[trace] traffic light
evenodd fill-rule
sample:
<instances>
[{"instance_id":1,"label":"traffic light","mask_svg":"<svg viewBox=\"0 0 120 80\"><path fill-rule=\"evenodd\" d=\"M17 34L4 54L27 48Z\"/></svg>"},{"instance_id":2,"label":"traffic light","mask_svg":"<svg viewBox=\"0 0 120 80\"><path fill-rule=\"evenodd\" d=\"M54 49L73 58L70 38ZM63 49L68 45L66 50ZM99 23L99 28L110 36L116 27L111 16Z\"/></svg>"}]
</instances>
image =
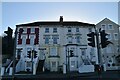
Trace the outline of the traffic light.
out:
<instances>
[{"instance_id":1,"label":"traffic light","mask_svg":"<svg viewBox=\"0 0 120 80\"><path fill-rule=\"evenodd\" d=\"M105 30L103 30L100 32L101 40L101 47L104 48L108 46L106 45L110 44L108 42L110 41L107 41L108 39L106 36L109 34L105 33Z\"/></svg>"},{"instance_id":2,"label":"traffic light","mask_svg":"<svg viewBox=\"0 0 120 80\"><path fill-rule=\"evenodd\" d=\"M31 51L26 51L28 52L27 55L28 58L31 58Z\"/></svg>"},{"instance_id":3,"label":"traffic light","mask_svg":"<svg viewBox=\"0 0 120 80\"><path fill-rule=\"evenodd\" d=\"M33 50L32 51L34 55L33 57L36 58L37 56L37 51Z\"/></svg>"},{"instance_id":4,"label":"traffic light","mask_svg":"<svg viewBox=\"0 0 120 80\"><path fill-rule=\"evenodd\" d=\"M73 50L70 50L70 57L73 57L74 55Z\"/></svg>"},{"instance_id":5,"label":"traffic light","mask_svg":"<svg viewBox=\"0 0 120 80\"><path fill-rule=\"evenodd\" d=\"M20 28L19 30L19 34L22 34L24 30L22 29L24 28Z\"/></svg>"},{"instance_id":6,"label":"traffic light","mask_svg":"<svg viewBox=\"0 0 120 80\"><path fill-rule=\"evenodd\" d=\"M91 43L88 43L89 46L95 47L95 36L94 38L95 33L93 32L90 33L86 35L90 38L86 39Z\"/></svg>"},{"instance_id":7,"label":"traffic light","mask_svg":"<svg viewBox=\"0 0 120 80\"><path fill-rule=\"evenodd\" d=\"M4 31L5 34L6 32L8 39L12 38L12 35L13 31L9 26L7 31Z\"/></svg>"},{"instance_id":8,"label":"traffic light","mask_svg":"<svg viewBox=\"0 0 120 80\"><path fill-rule=\"evenodd\" d=\"M7 36L5 36L6 49L6 52L10 54L13 54L13 44L14 46L13 42L14 44L12 36L13 31L9 26L7 31L5 31L3 32L7 34Z\"/></svg>"}]
</instances>

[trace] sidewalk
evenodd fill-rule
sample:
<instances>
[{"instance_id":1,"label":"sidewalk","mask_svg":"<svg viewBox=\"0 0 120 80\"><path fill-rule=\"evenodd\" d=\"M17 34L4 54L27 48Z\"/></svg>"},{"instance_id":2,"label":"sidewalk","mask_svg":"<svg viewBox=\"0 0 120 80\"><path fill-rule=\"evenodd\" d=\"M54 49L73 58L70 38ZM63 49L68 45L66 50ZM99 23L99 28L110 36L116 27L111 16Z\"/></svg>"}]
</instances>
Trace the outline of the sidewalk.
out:
<instances>
[{"instance_id":1,"label":"sidewalk","mask_svg":"<svg viewBox=\"0 0 120 80\"><path fill-rule=\"evenodd\" d=\"M55 72L48 72L46 73L40 73L36 75L28 74L24 75L26 74L15 75L14 80L30 80L43 79L41 80L48 79L70 79L78 77L82 77L80 78L84 77L82 78L91 76L96 75L95 71L94 73L85 73L71 72L66 74ZM4 80L9 78L9 80L12 80L13 76L3 76L3 79L1 80Z\"/></svg>"},{"instance_id":2,"label":"sidewalk","mask_svg":"<svg viewBox=\"0 0 120 80\"><path fill-rule=\"evenodd\" d=\"M28 79L32 79L30 78L35 79L39 79L37 78L42 79L69 79L79 77L83 78L86 77L92 76L98 74L94 72L95 73L85 73L71 72L66 74L54 72L50 72L48 73L40 73L36 75L17 75L14 77L21 79L26 79L24 78Z\"/></svg>"},{"instance_id":3,"label":"sidewalk","mask_svg":"<svg viewBox=\"0 0 120 80\"><path fill-rule=\"evenodd\" d=\"M97 72L83 73L74 72L70 72L65 74L56 72L43 72L35 75L31 74L19 74L15 75L14 78L14 79L12 79L13 77L12 76L3 76L3 79L1 80L46 80L46 79L49 80L49 79L54 80L52 79L57 80L74 80L78 79L76 80L85 79L91 79L89 78L93 79L91 78L98 79L99 77L99 76ZM115 80L120 79L120 72L118 71L109 71L105 72L102 72L101 76L100 74L101 78L108 78L110 80L110 78L113 79L117 79Z\"/></svg>"}]
</instances>

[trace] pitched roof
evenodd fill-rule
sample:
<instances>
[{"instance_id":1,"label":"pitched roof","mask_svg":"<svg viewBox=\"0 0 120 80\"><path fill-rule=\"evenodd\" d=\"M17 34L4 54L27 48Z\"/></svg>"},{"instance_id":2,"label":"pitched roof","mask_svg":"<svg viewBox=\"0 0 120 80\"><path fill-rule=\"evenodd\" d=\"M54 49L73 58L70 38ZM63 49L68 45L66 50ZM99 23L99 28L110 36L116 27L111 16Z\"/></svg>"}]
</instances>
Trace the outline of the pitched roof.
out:
<instances>
[{"instance_id":1,"label":"pitched roof","mask_svg":"<svg viewBox=\"0 0 120 80\"><path fill-rule=\"evenodd\" d=\"M15 25L18 26L33 26L46 25L61 25L65 26L69 25L73 25L76 26L74 25L79 26L95 26L95 24L83 23L84 22L71 21L66 21L62 22L56 21L43 21L39 22L35 22L23 24Z\"/></svg>"},{"instance_id":2,"label":"pitched roof","mask_svg":"<svg viewBox=\"0 0 120 80\"><path fill-rule=\"evenodd\" d=\"M108 21L113 23L119 26L119 25L108 18L104 18L104 19L100 21L100 22L95 25L97 25L105 21Z\"/></svg>"}]
</instances>

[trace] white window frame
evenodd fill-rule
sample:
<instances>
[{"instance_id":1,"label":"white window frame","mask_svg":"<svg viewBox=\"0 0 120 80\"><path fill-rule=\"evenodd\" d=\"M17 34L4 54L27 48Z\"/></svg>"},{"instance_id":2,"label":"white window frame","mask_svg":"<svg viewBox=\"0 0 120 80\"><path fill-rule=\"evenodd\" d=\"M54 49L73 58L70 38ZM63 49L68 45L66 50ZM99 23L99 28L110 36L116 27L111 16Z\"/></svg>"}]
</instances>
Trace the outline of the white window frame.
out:
<instances>
[{"instance_id":1,"label":"white window frame","mask_svg":"<svg viewBox=\"0 0 120 80\"><path fill-rule=\"evenodd\" d=\"M71 67L75 67L76 65L75 66L76 62L77 61L71 61Z\"/></svg>"},{"instance_id":2,"label":"white window frame","mask_svg":"<svg viewBox=\"0 0 120 80\"><path fill-rule=\"evenodd\" d=\"M70 27L68 27L68 33L70 33L72 32L72 28ZM69 31L70 29L70 32Z\"/></svg>"},{"instance_id":3,"label":"white window frame","mask_svg":"<svg viewBox=\"0 0 120 80\"><path fill-rule=\"evenodd\" d=\"M110 24L108 24L108 28L109 30L113 30L113 26L114 25ZM110 25L111 25L112 28L110 28Z\"/></svg>"},{"instance_id":4,"label":"white window frame","mask_svg":"<svg viewBox=\"0 0 120 80\"><path fill-rule=\"evenodd\" d=\"M109 34L105 37L109 39L107 40L112 40L112 38L111 33L106 33ZM109 37L107 36L110 35Z\"/></svg>"},{"instance_id":5,"label":"white window frame","mask_svg":"<svg viewBox=\"0 0 120 80\"><path fill-rule=\"evenodd\" d=\"M27 33L27 28L25 27L23 27L23 31L24 29L23 33ZM19 27L19 29L20 29L20 28Z\"/></svg>"},{"instance_id":6,"label":"white window frame","mask_svg":"<svg viewBox=\"0 0 120 80\"><path fill-rule=\"evenodd\" d=\"M53 42L53 44L58 44L59 35L58 37L58 35L54 35L52 36Z\"/></svg>"},{"instance_id":7,"label":"white window frame","mask_svg":"<svg viewBox=\"0 0 120 80\"><path fill-rule=\"evenodd\" d=\"M86 57L86 48L81 48L81 56L82 56Z\"/></svg>"},{"instance_id":8,"label":"white window frame","mask_svg":"<svg viewBox=\"0 0 120 80\"><path fill-rule=\"evenodd\" d=\"M102 30L106 30L107 29L106 25L107 24L101 24L101 26ZM103 26L103 25L104 25L104 29Z\"/></svg>"},{"instance_id":9,"label":"white window frame","mask_svg":"<svg viewBox=\"0 0 120 80\"><path fill-rule=\"evenodd\" d=\"M32 66L32 65L31 61L27 61L26 64L26 66L27 68Z\"/></svg>"},{"instance_id":10,"label":"white window frame","mask_svg":"<svg viewBox=\"0 0 120 80\"><path fill-rule=\"evenodd\" d=\"M50 56L57 56L57 47L50 47Z\"/></svg>"},{"instance_id":11,"label":"white window frame","mask_svg":"<svg viewBox=\"0 0 120 80\"><path fill-rule=\"evenodd\" d=\"M34 45L35 36L34 35L30 35L30 44ZM32 41L33 41L33 42L32 43Z\"/></svg>"},{"instance_id":12,"label":"white window frame","mask_svg":"<svg viewBox=\"0 0 120 80\"><path fill-rule=\"evenodd\" d=\"M81 37L79 36L76 36L76 42L79 43L80 43L80 41ZM79 37L79 39L77 38Z\"/></svg>"},{"instance_id":13,"label":"white window frame","mask_svg":"<svg viewBox=\"0 0 120 80\"><path fill-rule=\"evenodd\" d=\"M22 45L26 45L26 42L27 36L25 35L20 36L22 37Z\"/></svg>"},{"instance_id":14,"label":"white window frame","mask_svg":"<svg viewBox=\"0 0 120 80\"><path fill-rule=\"evenodd\" d=\"M35 28L32 27L31 29L31 33L35 33Z\"/></svg>"},{"instance_id":15,"label":"white window frame","mask_svg":"<svg viewBox=\"0 0 120 80\"><path fill-rule=\"evenodd\" d=\"M92 32L92 28L88 28L88 31L91 32Z\"/></svg>"},{"instance_id":16,"label":"white window frame","mask_svg":"<svg viewBox=\"0 0 120 80\"><path fill-rule=\"evenodd\" d=\"M80 32L80 30L77 26L76 31L76 32Z\"/></svg>"},{"instance_id":17,"label":"white window frame","mask_svg":"<svg viewBox=\"0 0 120 80\"><path fill-rule=\"evenodd\" d=\"M52 61L51 64L52 64L51 67L54 68L52 67L56 68L57 66L57 62L56 61Z\"/></svg>"},{"instance_id":18,"label":"white window frame","mask_svg":"<svg viewBox=\"0 0 120 80\"><path fill-rule=\"evenodd\" d=\"M119 33L114 33L114 37L115 40L118 40L118 35L118 34ZM117 36L115 36L116 34L117 34Z\"/></svg>"},{"instance_id":19,"label":"white window frame","mask_svg":"<svg viewBox=\"0 0 120 80\"><path fill-rule=\"evenodd\" d=\"M68 36L67 41L68 39L68 43L72 43L73 41L73 37L72 36Z\"/></svg>"},{"instance_id":20,"label":"white window frame","mask_svg":"<svg viewBox=\"0 0 120 80\"><path fill-rule=\"evenodd\" d=\"M53 29L53 33L57 33L57 28L55 26Z\"/></svg>"},{"instance_id":21,"label":"white window frame","mask_svg":"<svg viewBox=\"0 0 120 80\"><path fill-rule=\"evenodd\" d=\"M48 35L44 35L44 43L47 44L49 44L50 40L49 42L50 36ZM48 41L45 40L48 39ZM47 42L48 43L46 43L46 42Z\"/></svg>"},{"instance_id":22,"label":"white window frame","mask_svg":"<svg viewBox=\"0 0 120 80\"><path fill-rule=\"evenodd\" d=\"M49 33L50 28L46 27L48 28L45 28L45 33Z\"/></svg>"}]
</instances>

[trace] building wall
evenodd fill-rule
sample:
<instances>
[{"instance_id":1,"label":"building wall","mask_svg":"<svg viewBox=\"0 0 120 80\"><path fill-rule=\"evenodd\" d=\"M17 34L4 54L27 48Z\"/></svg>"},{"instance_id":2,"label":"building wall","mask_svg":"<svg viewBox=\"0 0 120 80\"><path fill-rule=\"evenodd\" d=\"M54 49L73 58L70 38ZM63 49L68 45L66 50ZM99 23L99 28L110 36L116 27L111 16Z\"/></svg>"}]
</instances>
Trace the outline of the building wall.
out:
<instances>
[{"instance_id":1,"label":"building wall","mask_svg":"<svg viewBox=\"0 0 120 80\"><path fill-rule=\"evenodd\" d=\"M118 47L119 49L118 45L119 47L119 26L117 24L106 18L102 20L102 21L97 24L96 25L97 29L99 30L101 27L101 30L105 30L106 33L109 34L108 37L108 40L112 42L114 44L110 44L105 48L101 49L102 54L103 62L104 63L106 64L107 70L115 69L115 66L119 65L118 64L115 58L118 54L119 55ZM115 34L117 34L117 39L115 38ZM112 25L112 27L111 29L109 25ZM101 26L104 25L105 25L105 27ZM110 35L110 38L109 36Z\"/></svg>"},{"instance_id":2,"label":"building wall","mask_svg":"<svg viewBox=\"0 0 120 80\"><path fill-rule=\"evenodd\" d=\"M30 61L32 61L32 59L28 58L27 56L28 52L28 48L31 48L32 51L33 49L37 51L37 58L33 58L33 61L35 61L34 59L40 58L38 59L40 60L44 60L45 58L44 68L49 70L52 71L59 71L59 70L65 63L67 66L67 72L68 70L73 71L78 71L78 68L82 65L88 65L93 64L91 65L98 63L96 48L93 48L87 45L88 41L87 40L87 34L90 32L94 31L94 26L75 26L67 25L69 26L57 25L41 25L39 26L23 26L16 28L18 29L17 31L19 32L19 29L22 28L23 28L24 31L23 32L21 35L21 38L24 43L22 44L18 44L19 34L18 32L17 37L17 44L16 42L17 47L16 52L16 57L19 61L17 65L16 69L19 73L19 70L23 71L27 71L27 69L30 69L30 71L32 70L31 67L32 65ZM34 44L34 41L36 37L36 34L34 29L31 29L32 32L28 33L30 34L26 34L27 30L26 29L28 28L39 28L39 39L38 44ZM56 37L57 37L57 44L53 44L53 38ZM74 52L74 56L72 57L70 57L70 50L73 50ZM45 44L45 40L47 36L49 40L49 44ZM26 38L27 40L29 36L30 42L30 44L26 44ZM57 33L55 33L53 32L53 28L57 28ZM46 28L49 28L49 32L47 34L45 31ZM77 36L79 36L80 42L77 43ZM76 32L76 28L79 28L79 32ZM20 51L20 53L18 53L18 49L22 49ZM19 67L20 63L24 64L20 67ZM71 32L68 32L69 27L71 30ZM18 59L18 55L20 54L20 59ZM69 43L70 40L71 39L72 39L72 42ZM72 38L69 39L69 37L73 37ZM22 68L20 69L18 68Z\"/></svg>"}]
</instances>

